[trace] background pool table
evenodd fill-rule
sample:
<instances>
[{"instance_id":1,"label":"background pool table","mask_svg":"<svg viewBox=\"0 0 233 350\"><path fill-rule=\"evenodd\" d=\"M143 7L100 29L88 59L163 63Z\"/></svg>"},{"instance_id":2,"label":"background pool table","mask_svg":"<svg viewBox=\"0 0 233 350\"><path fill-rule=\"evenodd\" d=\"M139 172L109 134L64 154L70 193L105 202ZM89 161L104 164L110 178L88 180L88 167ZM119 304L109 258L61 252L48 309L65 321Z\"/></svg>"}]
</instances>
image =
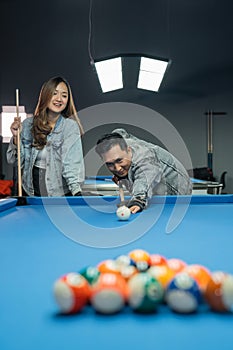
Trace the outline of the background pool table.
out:
<instances>
[{"instance_id":1,"label":"background pool table","mask_svg":"<svg viewBox=\"0 0 233 350\"><path fill-rule=\"evenodd\" d=\"M83 188L84 191L89 191L102 195L118 195L118 187L112 180L112 176L91 176L86 178ZM207 181L202 180L194 178L191 178L192 184L193 184L193 188L192 195L214 194L221 194L223 185L217 182ZM126 194L130 194L128 193L126 192Z\"/></svg>"},{"instance_id":2,"label":"background pool table","mask_svg":"<svg viewBox=\"0 0 233 350\"><path fill-rule=\"evenodd\" d=\"M148 315L135 314L127 307L119 314L109 316L97 315L89 305L79 314L72 316L60 316L52 291L54 281L63 274L73 271L78 271L86 265L95 265L102 260L115 257L137 248L145 249L149 252L161 254L169 258L175 257L185 260L188 264L196 263L206 265L211 271L223 270L233 274L233 195L208 195L204 196L180 197L177 204L178 197L155 197L147 210L133 216L126 222L119 222L115 214L118 197L60 198L28 198L28 206L15 206L16 200L8 199L0 201L0 346L0 350L107 349L186 349L193 349L229 350L233 348L233 314L218 314L211 311L206 307L201 308L198 313L190 315L175 314L164 305L159 308L157 313Z\"/></svg>"}]
</instances>

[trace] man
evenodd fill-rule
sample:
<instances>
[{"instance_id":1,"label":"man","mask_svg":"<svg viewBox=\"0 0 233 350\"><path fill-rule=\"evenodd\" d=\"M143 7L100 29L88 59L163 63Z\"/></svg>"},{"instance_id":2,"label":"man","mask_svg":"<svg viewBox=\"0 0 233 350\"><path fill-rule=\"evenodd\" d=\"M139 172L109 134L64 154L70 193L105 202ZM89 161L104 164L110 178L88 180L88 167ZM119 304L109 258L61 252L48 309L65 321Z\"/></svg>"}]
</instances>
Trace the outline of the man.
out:
<instances>
[{"instance_id":1,"label":"man","mask_svg":"<svg viewBox=\"0 0 233 350\"><path fill-rule=\"evenodd\" d=\"M132 214L144 209L148 205L148 200L154 195L190 195L192 191L192 184L188 174L184 167L174 156L164 149L158 146L135 137L123 129L116 129L111 134L107 134L97 141L96 151L105 163L107 167L114 175L113 180L117 183L123 184L130 193L133 196L127 205L130 209Z\"/></svg>"}]
</instances>

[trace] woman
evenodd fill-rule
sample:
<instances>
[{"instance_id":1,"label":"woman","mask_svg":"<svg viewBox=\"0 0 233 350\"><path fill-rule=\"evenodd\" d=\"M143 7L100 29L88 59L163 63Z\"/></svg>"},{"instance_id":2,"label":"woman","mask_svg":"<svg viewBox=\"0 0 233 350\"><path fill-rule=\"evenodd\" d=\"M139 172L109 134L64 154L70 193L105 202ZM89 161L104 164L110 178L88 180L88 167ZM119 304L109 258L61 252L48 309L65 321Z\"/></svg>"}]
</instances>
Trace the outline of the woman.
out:
<instances>
[{"instance_id":1,"label":"woman","mask_svg":"<svg viewBox=\"0 0 233 350\"><path fill-rule=\"evenodd\" d=\"M22 186L27 195L32 196L50 196L81 195L81 185L84 180L84 165L81 138L83 131L73 100L71 89L69 83L62 77L53 77L43 85L40 93L38 103L33 117L25 119L21 125L20 118L16 118L11 126L12 137L7 152L7 161L12 164L17 161L17 137L18 129L21 128L20 139L20 143L22 175Z\"/></svg>"}]
</instances>

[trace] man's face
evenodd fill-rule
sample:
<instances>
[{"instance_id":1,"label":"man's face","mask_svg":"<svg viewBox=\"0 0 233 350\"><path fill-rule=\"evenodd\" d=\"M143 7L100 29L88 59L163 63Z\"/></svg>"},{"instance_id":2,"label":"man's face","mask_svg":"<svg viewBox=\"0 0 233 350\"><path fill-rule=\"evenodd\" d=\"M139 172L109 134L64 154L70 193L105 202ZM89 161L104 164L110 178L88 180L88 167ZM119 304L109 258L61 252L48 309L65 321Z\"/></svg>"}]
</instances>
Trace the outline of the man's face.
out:
<instances>
[{"instance_id":1,"label":"man's face","mask_svg":"<svg viewBox=\"0 0 233 350\"><path fill-rule=\"evenodd\" d=\"M120 178L123 177L127 176L129 168L130 168L132 159L132 153L130 147L129 149L129 146L127 150L122 150L119 145L115 145L108 151L104 154L103 153L102 158L109 170L115 175Z\"/></svg>"}]
</instances>

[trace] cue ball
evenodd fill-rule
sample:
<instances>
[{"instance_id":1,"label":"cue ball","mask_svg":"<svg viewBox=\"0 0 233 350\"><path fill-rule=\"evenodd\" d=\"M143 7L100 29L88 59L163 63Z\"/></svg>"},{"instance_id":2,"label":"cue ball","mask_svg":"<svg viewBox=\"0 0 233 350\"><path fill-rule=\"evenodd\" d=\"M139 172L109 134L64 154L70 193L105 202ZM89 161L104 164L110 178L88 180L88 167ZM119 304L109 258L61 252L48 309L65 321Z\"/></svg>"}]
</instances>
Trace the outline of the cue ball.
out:
<instances>
[{"instance_id":1,"label":"cue ball","mask_svg":"<svg viewBox=\"0 0 233 350\"><path fill-rule=\"evenodd\" d=\"M119 220L123 221L124 220L128 220L131 214L131 212L129 208L125 206L122 206L118 208L116 212L116 214Z\"/></svg>"}]
</instances>

